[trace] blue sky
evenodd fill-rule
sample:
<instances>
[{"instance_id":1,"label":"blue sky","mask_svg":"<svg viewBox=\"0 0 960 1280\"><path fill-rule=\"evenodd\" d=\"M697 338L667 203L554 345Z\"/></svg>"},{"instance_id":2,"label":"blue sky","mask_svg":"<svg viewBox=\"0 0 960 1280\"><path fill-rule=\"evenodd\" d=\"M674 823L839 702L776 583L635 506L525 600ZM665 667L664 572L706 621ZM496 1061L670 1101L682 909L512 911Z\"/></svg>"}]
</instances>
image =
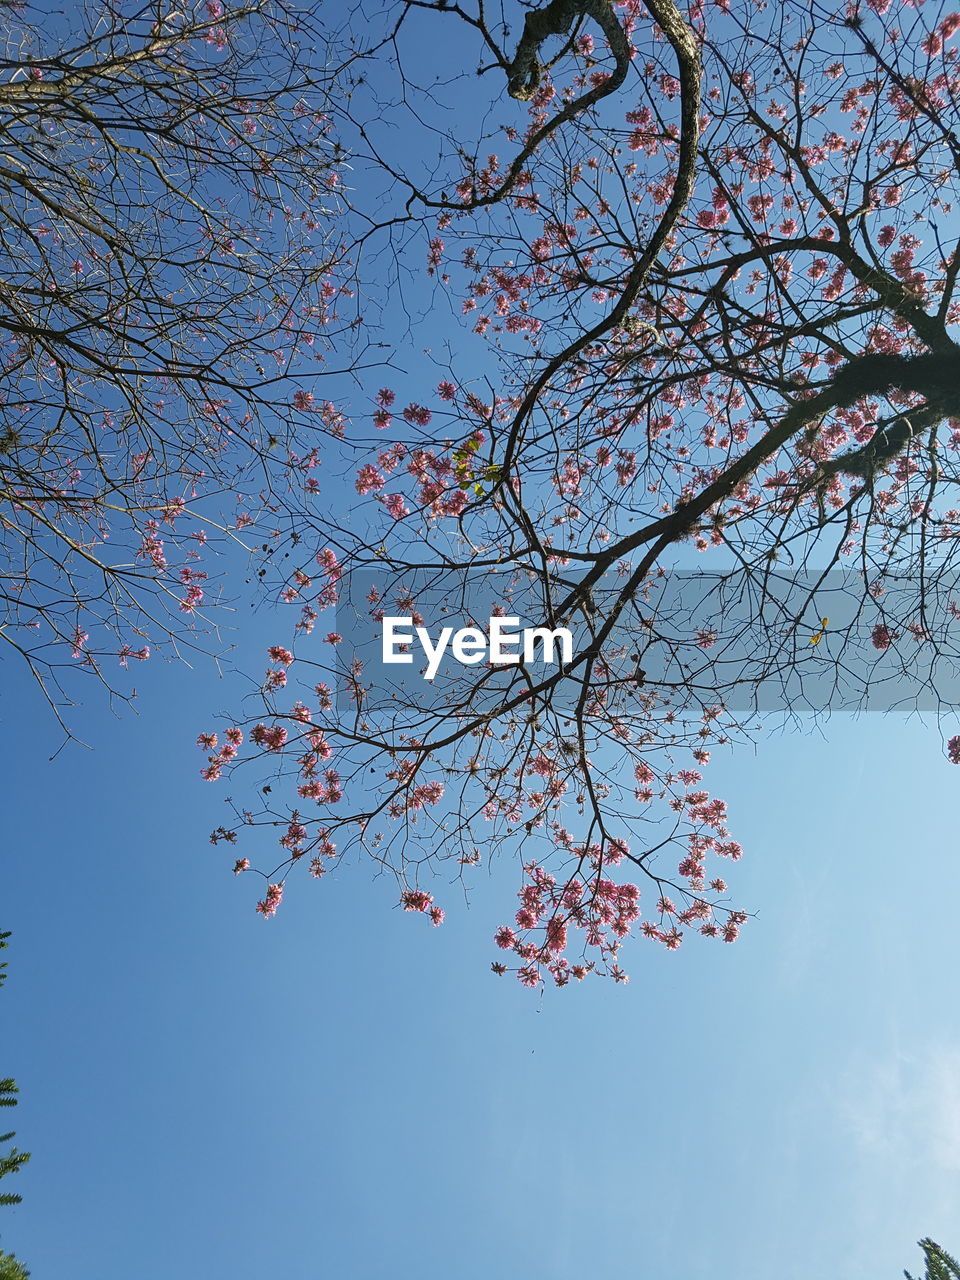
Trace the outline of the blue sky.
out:
<instances>
[{"instance_id":1,"label":"blue sky","mask_svg":"<svg viewBox=\"0 0 960 1280\"><path fill-rule=\"evenodd\" d=\"M12 929L9 978L0 999L1 1073L16 1076L23 1097L10 1122L33 1161L15 1180L25 1202L0 1214L0 1247L14 1250L39 1278L167 1280L172 1274L229 1280L412 1277L418 1280L683 1275L685 1280L873 1280L919 1269L914 1241L927 1234L960 1251L960 1018L956 1003L956 799L960 773L945 761L936 726L893 716L835 717L821 736L810 724L763 737L757 749L715 754L707 781L726 801L745 856L729 876L737 902L756 914L736 945L686 943L677 954L637 941L626 956L630 985L593 982L538 994L489 973L493 937L518 884L508 859L479 879L469 907L448 891L443 929L397 910L395 885L354 862L316 883L299 877L274 921L255 915L256 886L230 875L231 852L206 843L233 786L201 783L195 737L247 686L202 660L193 668L153 661L137 671L139 714L113 715L96 690L74 719L94 750L71 746L49 761L60 740L20 670L6 664L0 706L3 797L0 929ZM402 402L439 377L404 329L385 318L384 331L410 342L397 361L410 378L388 377ZM265 645L287 637L264 610L243 621L238 664L259 671ZM451 327L441 305L434 337ZM406 294L414 313L430 295Z\"/></svg>"},{"instance_id":2,"label":"blue sky","mask_svg":"<svg viewBox=\"0 0 960 1280\"><path fill-rule=\"evenodd\" d=\"M137 718L87 710L96 751L69 750L47 764L56 737L24 687L5 694L3 926L15 930L2 1006L4 1069L21 1083L17 1138L34 1156L17 1181L25 1203L5 1211L1 1237L38 1275L157 1280L172 1273L202 1276L356 1277L625 1274L760 1278L898 1276L924 1233L954 1245L960 1230L960 1029L954 1000L955 774L939 753L936 731L890 717L834 718L825 741L816 735L771 735L757 752L717 758L714 777L748 853L736 869L737 896L758 914L735 946L633 947L628 987L596 982L539 996L488 972L492 932L515 885L506 863L465 907L451 900L442 930L392 908L394 890L356 865L291 892L276 920L257 917L249 887L203 839L219 819L220 792L199 782L192 747L200 705L220 696L209 669L152 671Z\"/></svg>"}]
</instances>

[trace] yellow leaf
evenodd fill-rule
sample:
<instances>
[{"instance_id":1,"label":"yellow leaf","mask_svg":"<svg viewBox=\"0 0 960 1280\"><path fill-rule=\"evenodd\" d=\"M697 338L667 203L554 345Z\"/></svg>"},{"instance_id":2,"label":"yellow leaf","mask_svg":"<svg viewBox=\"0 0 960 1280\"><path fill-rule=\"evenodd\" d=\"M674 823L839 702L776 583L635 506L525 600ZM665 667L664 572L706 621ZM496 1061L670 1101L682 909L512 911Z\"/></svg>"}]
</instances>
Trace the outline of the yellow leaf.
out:
<instances>
[{"instance_id":1,"label":"yellow leaf","mask_svg":"<svg viewBox=\"0 0 960 1280\"><path fill-rule=\"evenodd\" d=\"M818 645L822 637L822 633L817 633L811 637L810 643L813 645Z\"/></svg>"}]
</instances>

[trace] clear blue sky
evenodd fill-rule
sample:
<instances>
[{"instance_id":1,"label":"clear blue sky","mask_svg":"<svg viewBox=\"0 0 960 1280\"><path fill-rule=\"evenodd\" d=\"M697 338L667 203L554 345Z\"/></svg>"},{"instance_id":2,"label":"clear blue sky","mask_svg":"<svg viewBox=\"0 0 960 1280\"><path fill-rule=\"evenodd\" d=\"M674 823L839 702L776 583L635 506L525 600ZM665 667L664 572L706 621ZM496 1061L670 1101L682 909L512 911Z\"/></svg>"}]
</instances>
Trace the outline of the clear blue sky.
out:
<instances>
[{"instance_id":1,"label":"clear blue sky","mask_svg":"<svg viewBox=\"0 0 960 1280\"><path fill-rule=\"evenodd\" d=\"M629 986L596 981L539 995L489 973L493 934L517 885L513 864L496 866L467 907L448 892L443 929L395 909L395 886L357 863L292 887L276 920L258 917L251 882L229 875L230 852L206 844L232 786L200 783L196 734L237 704L237 683L201 663L194 670L153 661L137 671L140 715L113 716L95 693L77 721L95 751L70 748L48 763L59 737L17 667L5 665L0 710L3 792L0 928L13 930L9 980L0 998L0 1074L16 1076L23 1099L9 1121L33 1161L14 1181L25 1203L0 1211L0 1247L17 1252L38 1280L255 1280L517 1278L568 1280L604 1275L711 1280L875 1280L921 1270L914 1241L927 1234L960 1251L960 1019L956 999L957 770L945 762L936 728L892 717L834 718L824 736L790 732L710 763L710 790L729 801L732 831L747 852L730 876L737 900L756 914L735 946L687 943L677 954L637 941L628 952ZM267 613L244 622L241 655L258 671L265 644L286 638ZM400 395L437 380L411 348L398 359L412 380L391 379Z\"/></svg>"}]
</instances>

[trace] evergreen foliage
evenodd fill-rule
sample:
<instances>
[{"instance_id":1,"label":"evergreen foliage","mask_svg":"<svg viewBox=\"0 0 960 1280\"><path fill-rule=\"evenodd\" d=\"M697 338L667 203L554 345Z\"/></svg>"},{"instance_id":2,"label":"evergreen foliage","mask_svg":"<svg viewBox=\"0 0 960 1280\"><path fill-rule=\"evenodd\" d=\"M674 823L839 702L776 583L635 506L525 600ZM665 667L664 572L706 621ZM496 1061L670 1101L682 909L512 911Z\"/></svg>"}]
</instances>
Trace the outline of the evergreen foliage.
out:
<instances>
[{"instance_id":1,"label":"evergreen foliage","mask_svg":"<svg viewBox=\"0 0 960 1280\"><path fill-rule=\"evenodd\" d=\"M14 1256L0 1252L0 1280L29 1280L30 1273Z\"/></svg>"},{"instance_id":2,"label":"evergreen foliage","mask_svg":"<svg viewBox=\"0 0 960 1280\"><path fill-rule=\"evenodd\" d=\"M15 1257L0 1251L0 1280L28 1280L29 1273ZM16 1147L11 1147L6 1153L0 1153L0 1178L17 1171L30 1159L29 1153L18 1151ZM0 1106L16 1106L18 1089L12 1078L2 1078L0 1082ZM0 1195L0 1206L21 1203L22 1197L18 1194L6 1193ZM7 948L10 932L0 932L0 950ZM12 1131L0 1135L0 1145L11 1141L15 1135ZM6 979L6 962L0 962L0 987Z\"/></svg>"},{"instance_id":3,"label":"evergreen foliage","mask_svg":"<svg viewBox=\"0 0 960 1280\"><path fill-rule=\"evenodd\" d=\"M917 1278L911 1276L909 1272L904 1271L905 1280L960 1280L960 1264L929 1237L919 1241L919 1247L923 1250L926 1264L926 1269L923 1277Z\"/></svg>"}]
</instances>

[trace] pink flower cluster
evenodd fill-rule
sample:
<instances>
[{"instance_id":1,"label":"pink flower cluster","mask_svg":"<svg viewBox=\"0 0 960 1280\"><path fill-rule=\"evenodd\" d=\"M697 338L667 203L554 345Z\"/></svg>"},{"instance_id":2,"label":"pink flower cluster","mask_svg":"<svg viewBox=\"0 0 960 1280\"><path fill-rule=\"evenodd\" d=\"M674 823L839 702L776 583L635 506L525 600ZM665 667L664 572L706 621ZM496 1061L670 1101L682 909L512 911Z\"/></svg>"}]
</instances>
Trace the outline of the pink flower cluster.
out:
<instances>
[{"instance_id":1,"label":"pink flower cluster","mask_svg":"<svg viewBox=\"0 0 960 1280\"><path fill-rule=\"evenodd\" d=\"M441 925L446 915L443 909L435 905L432 895L422 890L416 889L403 891L401 898L401 904L404 910L422 913L429 915L435 927Z\"/></svg>"},{"instance_id":2,"label":"pink flower cluster","mask_svg":"<svg viewBox=\"0 0 960 1280\"><path fill-rule=\"evenodd\" d=\"M263 747L268 751L277 752L281 751L287 740L287 731L285 727L279 725L269 726L259 722L250 732L250 738L257 745Z\"/></svg>"},{"instance_id":3,"label":"pink flower cluster","mask_svg":"<svg viewBox=\"0 0 960 1280\"><path fill-rule=\"evenodd\" d=\"M576 876L561 884L537 863L526 864L523 870L527 879L519 892L520 906L515 917L516 929L504 924L495 934L496 946L515 953L522 962L517 971L518 980L527 987L539 987L547 973L559 987L567 984L572 977L579 980L597 968L597 961L573 964L562 954L568 946L568 930L571 925L583 933L585 947L597 949L600 961L617 981L626 981L627 977L615 963L620 943L630 932L640 913L638 885L630 883L616 883L602 876L604 857L599 845L580 851L590 859L598 873L588 884ZM492 966L497 973L506 972L506 966L499 961ZM622 843L616 852L621 858L626 847ZM530 937L538 933L539 940Z\"/></svg>"},{"instance_id":4,"label":"pink flower cluster","mask_svg":"<svg viewBox=\"0 0 960 1280\"><path fill-rule=\"evenodd\" d=\"M888 649L896 638L896 634L889 629L885 624L879 624L874 627L871 636L871 640L874 648L881 651Z\"/></svg>"},{"instance_id":5,"label":"pink flower cluster","mask_svg":"<svg viewBox=\"0 0 960 1280\"><path fill-rule=\"evenodd\" d=\"M214 781L219 779L226 764L235 758L243 741L243 731L237 727L230 727L225 731L223 744L218 746L218 737L216 733L201 733L197 740L197 746L208 752L208 765L201 772L201 777L208 781Z\"/></svg>"},{"instance_id":6,"label":"pink flower cluster","mask_svg":"<svg viewBox=\"0 0 960 1280\"><path fill-rule=\"evenodd\" d=\"M283 883L278 883L269 884L265 898L257 903L257 911L267 919L275 915L282 899L283 893Z\"/></svg>"}]
</instances>

